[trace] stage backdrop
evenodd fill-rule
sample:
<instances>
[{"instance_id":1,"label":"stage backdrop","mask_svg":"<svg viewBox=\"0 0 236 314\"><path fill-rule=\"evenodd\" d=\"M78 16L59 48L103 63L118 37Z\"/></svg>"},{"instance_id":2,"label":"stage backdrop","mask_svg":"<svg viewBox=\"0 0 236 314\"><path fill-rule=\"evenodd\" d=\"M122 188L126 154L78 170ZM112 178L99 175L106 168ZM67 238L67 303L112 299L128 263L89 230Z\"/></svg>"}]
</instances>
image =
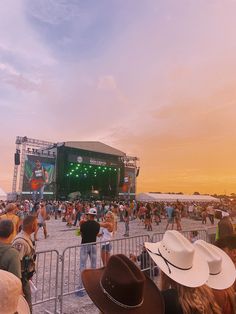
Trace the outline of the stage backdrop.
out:
<instances>
[{"instance_id":1,"label":"stage backdrop","mask_svg":"<svg viewBox=\"0 0 236 314\"><path fill-rule=\"evenodd\" d=\"M33 190L36 190L39 185L36 184L41 184L40 179L38 181L33 174L35 167L35 163L38 159L40 161L43 171L47 171L48 183L41 182L44 184L44 194L47 195L53 195L55 192L55 178L56 174L55 169L55 158L51 158L43 156L41 156L27 155L26 157L24 171L23 185L22 190L22 194L31 194Z\"/></svg>"}]
</instances>

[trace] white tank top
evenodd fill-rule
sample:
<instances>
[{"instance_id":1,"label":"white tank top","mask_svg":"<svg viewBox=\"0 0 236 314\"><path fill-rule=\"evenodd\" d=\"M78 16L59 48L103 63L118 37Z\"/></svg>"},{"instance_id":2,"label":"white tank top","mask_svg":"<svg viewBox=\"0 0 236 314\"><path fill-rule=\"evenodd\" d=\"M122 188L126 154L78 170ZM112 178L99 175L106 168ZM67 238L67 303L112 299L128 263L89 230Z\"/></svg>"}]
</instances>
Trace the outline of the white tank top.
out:
<instances>
[{"instance_id":1,"label":"white tank top","mask_svg":"<svg viewBox=\"0 0 236 314\"><path fill-rule=\"evenodd\" d=\"M101 238L101 242L105 241L109 241L111 240L113 236L113 232L110 232L107 228L101 227L101 234L102 234ZM105 244L107 243L102 243Z\"/></svg>"}]
</instances>

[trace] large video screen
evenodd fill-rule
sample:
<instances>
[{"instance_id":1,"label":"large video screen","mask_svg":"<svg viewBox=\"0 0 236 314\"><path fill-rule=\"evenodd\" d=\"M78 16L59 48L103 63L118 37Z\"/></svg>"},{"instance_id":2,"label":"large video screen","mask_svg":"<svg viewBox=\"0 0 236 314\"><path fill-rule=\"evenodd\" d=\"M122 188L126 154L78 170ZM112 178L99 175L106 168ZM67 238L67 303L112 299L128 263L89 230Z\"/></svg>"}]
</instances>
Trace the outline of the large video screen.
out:
<instances>
[{"instance_id":1,"label":"large video screen","mask_svg":"<svg viewBox=\"0 0 236 314\"><path fill-rule=\"evenodd\" d=\"M54 193L55 177L56 173L55 168L55 158L51 158L43 156L26 155L26 158L24 168L24 173L23 182L22 193L27 194L31 194L35 191L40 191L38 190L43 189L43 194L47 195L53 195Z\"/></svg>"},{"instance_id":2,"label":"large video screen","mask_svg":"<svg viewBox=\"0 0 236 314\"><path fill-rule=\"evenodd\" d=\"M124 193L132 195L135 195L136 189L136 169L134 168L125 167L124 177L124 181L120 191L122 194Z\"/></svg>"}]
</instances>

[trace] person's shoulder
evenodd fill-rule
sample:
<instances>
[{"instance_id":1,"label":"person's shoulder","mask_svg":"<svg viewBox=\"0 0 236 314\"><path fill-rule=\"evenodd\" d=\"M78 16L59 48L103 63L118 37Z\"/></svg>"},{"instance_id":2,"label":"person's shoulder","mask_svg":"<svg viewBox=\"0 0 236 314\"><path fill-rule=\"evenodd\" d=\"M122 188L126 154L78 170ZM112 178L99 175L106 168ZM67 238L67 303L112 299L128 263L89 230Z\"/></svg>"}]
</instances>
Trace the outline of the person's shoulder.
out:
<instances>
[{"instance_id":1,"label":"person's shoulder","mask_svg":"<svg viewBox=\"0 0 236 314\"><path fill-rule=\"evenodd\" d=\"M9 247L5 250L3 258L8 259L6 260L11 260L17 258L18 260L19 256L19 253L16 248L9 245Z\"/></svg>"},{"instance_id":2,"label":"person's shoulder","mask_svg":"<svg viewBox=\"0 0 236 314\"><path fill-rule=\"evenodd\" d=\"M20 243L25 246L29 246L29 243L30 239L24 236L26 235L22 234L22 232L21 232L17 234L13 241L13 244L18 243Z\"/></svg>"}]
</instances>

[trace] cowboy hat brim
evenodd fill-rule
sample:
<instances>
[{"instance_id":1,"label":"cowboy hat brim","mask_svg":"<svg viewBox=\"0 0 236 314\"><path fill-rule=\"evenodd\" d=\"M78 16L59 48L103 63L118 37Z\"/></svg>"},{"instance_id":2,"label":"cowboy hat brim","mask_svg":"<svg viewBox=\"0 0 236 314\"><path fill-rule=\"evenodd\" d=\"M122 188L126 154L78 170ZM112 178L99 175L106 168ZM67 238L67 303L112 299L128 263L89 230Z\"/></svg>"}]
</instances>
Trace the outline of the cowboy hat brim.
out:
<instances>
[{"instance_id":1,"label":"cowboy hat brim","mask_svg":"<svg viewBox=\"0 0 236 314\"><path fill-rule=\"evenodd\" d=\"M144 287L144 291L143 302L141 306L133 308L133 309L122 307L112 301L102 290L100 283L105 268L98 269L87 269L82 272L82 280L85 288L89 296L94 303L100 310L102 313L123 314L121 313L138 314L147 314L152 313L154 308L156 314L160 314L164 313L164 302L161 294L158 288L150 278L146 277ZM134 292L130 291L130 295Z\"/></svg>"},{"instance_id":2,"label":"cowboy hat brim","mask_svg":"<svg viewBox=\"0 0 236 314\"><path fill-rule=\"evenodd\" d=\"M188 287L198 287L206 283L209 276L209 270L207 262L203 259L199 253L195 251L194 254L192 266L190 269L186 270L180 269L170 264L167 265L166 261L162 257L155 254L161 246L161 242L154 243L146 242L145 245L151 258L164 273L169 277L178 283Z\"/></svg>"}]
</instances>

